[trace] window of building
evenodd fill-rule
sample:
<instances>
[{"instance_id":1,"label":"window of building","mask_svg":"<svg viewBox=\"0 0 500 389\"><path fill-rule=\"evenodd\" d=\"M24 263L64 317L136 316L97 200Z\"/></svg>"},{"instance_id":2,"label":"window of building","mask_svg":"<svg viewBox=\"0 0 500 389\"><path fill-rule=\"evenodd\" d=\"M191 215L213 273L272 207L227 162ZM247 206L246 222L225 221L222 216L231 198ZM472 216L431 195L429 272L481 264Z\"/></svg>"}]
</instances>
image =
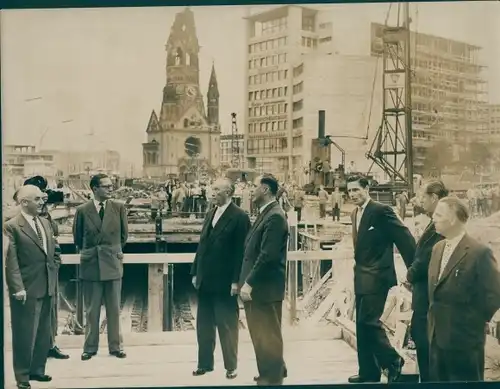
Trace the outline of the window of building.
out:
<instances>
[{"instance_id":1,"label":"window of building","mask_svg":"<svg viewBox=\"0 0 500 389\"><path fill-rule=\"evenodd\" d=\"M293 103L293 104L292 108L294 112L301 110L302 110L303 106L303 101L302 99L298 101Z\"/></svg>"},{"instance_id":2,"label":"window of building","mask_svg":"<svg viewBox=\"0 0 500 389\"><path fill-rule=\"evenodd\" d=\"M324 23L320 23L319 25L319 29L325 29L330 28L332 27L332 23L330 22L326 22Z\"/></svg>"},{"instance_id":3,"label":"window of building","mask_svg":"<svg viewBox=\"0 0 500 389\"><path fill-rule=\"evenodd\" d=\"M293 77L296 77L302 74L304 69L304 65L302 64L300 64L300 65L294 68L293 71Z\"/></svg>"},{"instance_id":4,"label":"window of building","mask_svg":"<svg viewBox=\"0 0 500 389\"><path fill-rule=\"evenodd\" d=\"M293 94L301 93L303 90L303 83L301 80L301 82L293 86Z\"/></svg>"},{"instance_id":5,"label":"window of building","mask_svg":"<svg viewBox=\"0 0 500 389\"><path fill-rule=\"evenodd\" d=\"M303 119L301 116L300 118L294 119L292 124L292 128L295 129L302 128L303 124Z\"/></svg>"},{"instance_id":6,"label":"window of building","mask_svg":"<svg viewBox=\"0 0 500 389\"><path fill-rule=\"evenodd\" d=\"M307 31L311 31L312 33L315 29L314 28L315 20L314 16L303 16L302 19L302 30Z\"/></svg>"}]
</instances>

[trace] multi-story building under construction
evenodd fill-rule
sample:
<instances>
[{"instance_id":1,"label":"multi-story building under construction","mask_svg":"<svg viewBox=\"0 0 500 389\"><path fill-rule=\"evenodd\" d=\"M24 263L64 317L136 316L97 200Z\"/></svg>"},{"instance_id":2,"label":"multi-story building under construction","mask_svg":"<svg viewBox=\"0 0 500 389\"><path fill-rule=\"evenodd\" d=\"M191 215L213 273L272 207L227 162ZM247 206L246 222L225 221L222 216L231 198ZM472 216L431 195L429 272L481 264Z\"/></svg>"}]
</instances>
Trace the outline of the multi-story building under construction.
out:
<instances>
[{"instance_id":1,"label":"multi-story building under construction","mask_svg":"<svg viewBox=\"0 0 500 389\"><path fill-rule=\"evenodd\" d=\"M459 158L460 153L467 149L469 143L482 136L487 120L483 114L487 97L487 85L483 73L484 68L479 57L481 47L463 42L412 31L410 36L412 81L411 85L412 111L412 124L415 173L424 173L433 168L431 159L425 159L432 147L449 145L455 158ZM384 26L373 22L371 28L372 36L371 55L382 56L382 38Z\"/></svg>"}]
</instances>

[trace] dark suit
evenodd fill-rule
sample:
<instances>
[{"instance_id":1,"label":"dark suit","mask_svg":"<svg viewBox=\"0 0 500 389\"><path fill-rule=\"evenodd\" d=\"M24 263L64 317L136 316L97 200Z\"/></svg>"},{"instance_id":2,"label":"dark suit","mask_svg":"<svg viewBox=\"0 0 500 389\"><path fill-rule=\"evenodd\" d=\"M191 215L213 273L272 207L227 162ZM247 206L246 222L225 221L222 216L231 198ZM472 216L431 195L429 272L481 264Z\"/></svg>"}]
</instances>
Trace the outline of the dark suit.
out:
<instances>
[{"instance_id":1,"label":"dark suit","mask_svg":"<svg viewBox=\"0 0 500 389\"><path fill-rule=\"evenodd\" d=\"M6 280L8 287L10 299L13 351L13 361L15 377L18 382L29 382L29 375L44 375L47 357L50 346L51 316L52 300L56 293L57 271L60 264L60 258L56 252L57 245L48 221L42 218L38 218L39 225L45 233L47 248L46 253L35 231L21 213L5 223L4 231L10 240L6 260ZM27 298L24 304L16 299L11 295L26 290Z\"/></svg>"},{"instance_id":2,"label":"dark suit","mask_svg":"<svg viewBox=\"0 0 500 389\"><path fill-rule=\"evenodd\" d=\"M198 368L209 370L213 369L216 337L216 328L218 331L226 370L236 370L237 366L239 315L239 309L237 295L231 296L231 284L238 284L243 256L244 242L250 226L250 220L247 214L232 202L222 214L213 228L212 224L216 209L212 209L206 216L195 258L191 270L191 275L196 277L196 288L198 292L197 321L198 357Z\"/></svg>"},{"instance_id":3,"label":"dark suit","mask_svg":"<svg viewBox=\"0 0 500 389\"><path fill-rule=\"evenodd\" d=\"M381 368L389 368L394 362L398 360L399 356L390 343L380 320L383 313L389 289L398 284L394 263L394 243L400 252L407 267L411 266L415 251L415 240L408 229L389 206L370 200L363 212L358 230L356 223L358 207L352 213L353 238L355 263L354 272L354 284L356 311L356 319L357 349L360 378L371 381L380 381Z\"/></svg>"},{"instance_id":4,"label":"dark suit","mask_svg":"<svg viewBox=\"0 0 500 389\"><path fill-rule=\"evenodd\" d=\"M106 202L103 221L101 221L93 199L77 208L73 226L73 233L75 245L80 249L80 276L83 282L84 301L86 313L85 341L84 352L93 353L98 351L100 311L103 299L106 310L108 342L110 352L122 351L122 337L120 327L121 284L123 273L123 249L128 237L128 227L125 205L110 200Z\"/></svg>"},{"instance_id":5,"label":"dark suit","mask_svg":"<svg viewBox=\"0 0 500 389\"><path fill-rule=\"evenodd\" d=\"M259 374L262 383L278 384L282 382L285 368L283 357L283 342L281 330L282 312L282 306L285 294L288 224L284 212L276 201L269 204L257 218L249 233L245 242L244 258L240 278L240 285L246 283L252 287L252 300L244 303L247 322L256 356Z\"/></svg>"},{"instance_id":6,"label":"dark suit","mask_svg":"<svg viewBox=\"0 0 500 389\"><path fill-rule=\"evenodd\" d=\"M433 249L431 262L429 266L429 298L430 302L428 318L430 349L431 381L484 381L485 333L486 325L500 307L500 275L497 263L490 249L466 234L461 240L452 254L441 276L439 276L445 241L438 242Z\"/></svg>"},{"instance_id":7,"label":"dark suit","mask_svg":"<svg viewBox=\"0 0 500 389\"><path fill-rule=\"evenodd\" d=\"M411 323L411 334L416 347L418 364L421 382L429 382L429 342L427 332L427 317L429 304L428 289L428 272L432 251L435 244L444 238L436 232L434 223L431 221L424 231L417 244L414 261L407 273L407 279L412 285L412 307L413 313Z\"/></svg>"}]
</instances>

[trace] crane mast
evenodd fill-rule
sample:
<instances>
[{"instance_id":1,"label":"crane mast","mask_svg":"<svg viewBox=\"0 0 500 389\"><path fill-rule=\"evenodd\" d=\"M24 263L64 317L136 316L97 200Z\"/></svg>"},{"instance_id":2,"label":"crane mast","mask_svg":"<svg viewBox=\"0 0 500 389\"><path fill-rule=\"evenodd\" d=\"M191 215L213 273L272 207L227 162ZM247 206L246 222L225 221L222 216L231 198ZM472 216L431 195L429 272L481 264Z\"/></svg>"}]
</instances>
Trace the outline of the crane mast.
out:
<instances>
[{"instance_id":1,"label":"crane mast","mask_svg":"<svg viewBox=\"0 0 500 389\"><path fill-rule=\"evenodd\" d=\"M411 60L409 3L404 3L404 21L403 26L391 27L385 27L383 34L383 78L382 82L383 96L383 113L382 122L380 126L367 156L387 174L394 185L400 188L408 190L409 194L413 196L413 154L412 131L411 92Z\"/></svg>"}]
</instances>

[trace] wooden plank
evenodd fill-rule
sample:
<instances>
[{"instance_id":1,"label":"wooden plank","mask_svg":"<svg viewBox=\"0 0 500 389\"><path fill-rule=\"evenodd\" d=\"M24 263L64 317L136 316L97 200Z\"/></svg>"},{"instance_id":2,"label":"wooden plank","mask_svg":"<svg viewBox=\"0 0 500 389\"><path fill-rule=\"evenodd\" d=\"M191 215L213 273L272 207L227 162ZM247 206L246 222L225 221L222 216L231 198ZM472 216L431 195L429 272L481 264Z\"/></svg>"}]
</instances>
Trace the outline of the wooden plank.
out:
<instances>
[{"instance_id":1,"label":"wooden plank","mask_svg":"<svg viewBox=\"0 0 500 389\"><path fill-rule=\"evenodd\" d=\"M135 301L135 296L132 294L127 297L127 298L123 306L120 317L121 323L121 329L123 333L130 333L132 329L132 311Z\"/></svg>"},{"instance_id":2,"label":"wooden plank","mask_svg":"<svg viewBox=\"0 0 500 389\"><path fill-rule=\"evenodd\" d=\"M170 263L174 264L183 263L193 263L195 253L135 253L133 254L124 254L123 264L159 264ZM306 261L329 260L344 259L345 257L346 251L340 250L322 251L292 251L288 252L288 261ZM80 254L62 254L61 259L63 265L75 265L80 263ZM352 251L348 252L352 255Z\"/></svg>"},{"instance_id":3,"label":"wooden plank","mask_svg":"<svg viewBox=\"0 0 500 389\"><path fill-rule=\"evenodd\" d=\"M325 274L319 282L315 284L315 286L308 292L306 294L301 300L299 303L299 307L298 309L299 311L303 309L308 303L311 298L317 293L322 286L330 277L332 273L332 266Z\"/></svg>"},{"instance_id":4,"label":"wooden plank","mask_svg":"<svg viewBox=\"0 0 500 389\"><path fill-rule=\"evenodd\" d=\"M148 271L148 332L161 332L163 329L163 264L153 263L155 264L149 264Z\"/></svg>"}]
</instances>

